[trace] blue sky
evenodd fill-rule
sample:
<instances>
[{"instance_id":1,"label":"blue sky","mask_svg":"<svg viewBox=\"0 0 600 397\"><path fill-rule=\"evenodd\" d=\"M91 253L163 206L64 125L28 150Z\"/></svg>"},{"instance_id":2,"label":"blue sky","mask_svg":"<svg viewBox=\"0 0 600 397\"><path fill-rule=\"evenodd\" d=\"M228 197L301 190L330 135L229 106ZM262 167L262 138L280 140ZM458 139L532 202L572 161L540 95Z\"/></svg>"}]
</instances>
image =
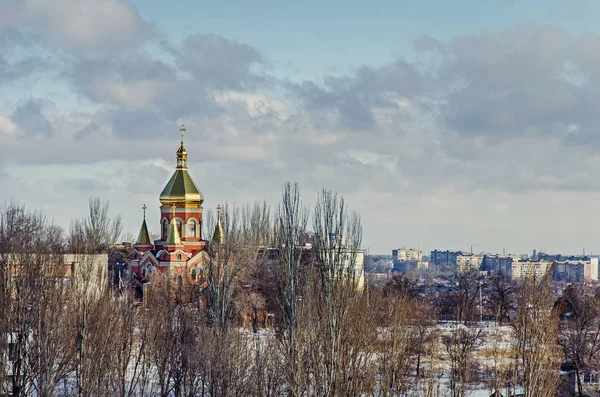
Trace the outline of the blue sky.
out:
<instances>
[{"instance_id":1,"label":"blue sky","mask_svg":"<svg viewBox=\"0 0 600 397\"><path fill-rule=\"evenodd\" d=\"M365 248L382 254L400 246L466 250L473 244L486 251L520 253L542 248L552 252L600 251L600 234L589 220L600 204L599 106L600 58L600 4L585 0L513 1L411 1L247 2L82 0L75 6L69 0L0 1L0 202L15 200L43 210L60 225L68 229L70 219L85 211L88 196L98 196L110 201L113 212L122 214L126 232L138 233L142 204L158 215L158 195L172 172L181 122L186 124L191 173L206 198L207 211L226 201L240 204L265 199L276 205L284 181L299 181L308 205L322 186L338 191L363 215Z\"/></svg>"},{"instance_id":2,"label":"blue sky","mask_svg":"<svg viewBox=\"0 0 600 397\"><path fill-rule=\"evenodd\" d=\"M590 1L543 0L521 1L486 0L428 1L395 1L385 0L374 3L363 1L273 1L249 2L245 1L209 2L183 1L172 3L139 0L132 3L168 37L177 42L196 32L217 34L247 43L264 51L274 70L280 77L318 79L334 70L341 74L365 64L380 65L391 61L400 54L409 57L413 56L412 40L425 33L443 40L482 30L499 31L522 23L553 24L563 26L576 33L597 28L600 6Z\"/></svg>"}]
</instances>

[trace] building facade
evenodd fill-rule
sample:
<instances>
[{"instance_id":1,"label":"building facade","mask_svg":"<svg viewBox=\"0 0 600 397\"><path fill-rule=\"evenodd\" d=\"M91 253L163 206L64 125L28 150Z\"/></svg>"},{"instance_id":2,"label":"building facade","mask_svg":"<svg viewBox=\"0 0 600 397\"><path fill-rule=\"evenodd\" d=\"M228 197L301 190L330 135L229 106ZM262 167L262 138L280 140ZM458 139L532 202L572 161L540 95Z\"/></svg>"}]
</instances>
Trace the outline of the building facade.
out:
<instances>
[{"instance_id":1,"label":"building facade","mask_svg":"<svg viewBox=\"0 0 600 397\"><path fill-rule=\"evenodd\" d=\"M553 262L549 261L537 261L529 260L527 261L520 261L512 263L511 273L511 277L516 280L526 278L530 278L541 279L545 276L547 272L551 270Z\"/></svg>"},{"instance_id":2,"label":"building facade","mask_svg":"<svg viewBox=\"0 0 600 397\"><path fill-rule=\"evenodd\" d=\"M430 258L430 265L437 267L445 267L456 268L457 262L457 256L465 254L461 251L445 251L435 250L431 251Z\"/></svg>"},{"instance_id":3,"label":"building facade","mask_svg":"<svg viewBox=\"0 0 600 397\"><path fill-rule=\"evenodd\" d=\"M392 250L393 261L414 261L418 262L422 261L423 256L422 251L417 249L412 249L401 248Z\"/></svg>"},{"instance_id":4,"label":"building facade","mask_svg":"<svg viewBox=\"0 0 600 397\"><path fill-rule=\"evenodd\" d=\"M456 260L456 268L461 272L469 270L479 270L481 266L483 260L483 256L479 255L467 254L457 255Z\"/></svg>"},{"instance_id":5,"label":"building facade","mask_svg":"<svg viewBox=\"0 0 600 397\"><path fill-rule=\"evenodd\" d=\"M398 272L406 274L412 272L419 270L419 264L422 263L422 259L423 255L421 250L413 249L400 248L392 250L393 268L393 272Z\"/></svg>"},{"instance_id":6,"label":"building facade","mask_svg":"<svg viewBox=\"0 0 600 397\"><path fill-rule=\"evenodd\" d=\"M554 279L557 281L562 281L574 283L577 282L591 282L598 281L598 258L587 258L589 259L584 259L560 261L555 261L555 268Z\"/></svg>"},{"instance_id":7,"label":"building facade","mask_svg":"<svg viewBox=\"0 0 600 397\"><path fill-rule=\"evenodd\" d=\"M10 276L14 278L32 277L27 268L32 266L44 264L43 277L47 279L54 279L57 285L77 290L78 296L85 296L89 298L99 298L108 286L108 254L62 254L58 256L46 254L32 254L24 256L13 254L8 254L5 258L5 265L9 268Z\"/></svg>"},{"instance_id":8,"label":"building facade","mask_svg":"<svg viewBox=\"0 0 600 397\"><path fill-rule=\"evenodd\" d=\"M440 269L446 268L451 269L456 269L460 271L464 271L470 269L479 270L483 260L483 256L461 251L443 251L435 250L431 251L430 260L430 267L436 267Z\"/></svg>"},{"instance_id":9,"label":"building facade","mask_svg":"<svg viewBox=\"0 0 600 397\"><path fill-rule=\"evenodd\" d=\"M347 248L343 248L338 251L340 255L343 255L343 259L341 260L345 276L353 279L356 285L356 289L359 291L363 291L365 286L365 276L364 272L365 254L365 250Z\"/></svg>"},{"instance_id":10,"label":"building facade","mask_svg":"<svg viewBox=\"0 0 600 397\"><path fill-rule=\"evenodd\" d=\"M510 277L512 270L512 263L515 262L520 261L521 257L517 255L495 254L489 254L484 256L483 261L481 267L482 270L487 271L489 275L499 275L507 277Z\"/></svg>"},{"instance_id":11,"label":"building facade","mask_svg":"<svg viewBox=\"0 0 600 397\"><path fill-rule=\"evenodd\" d=\"M585 258L587 259L564 260L560 261L556 260L540 260L516 261L512 262L510 277L514 279L520 279L524 277L530 277L534 276L538 279L542 277L549 271L553 272L552 277L554 281L571 283L584 282L597 282L599 278L598 275L598 258Z\"/></svg>"}]
</instances>

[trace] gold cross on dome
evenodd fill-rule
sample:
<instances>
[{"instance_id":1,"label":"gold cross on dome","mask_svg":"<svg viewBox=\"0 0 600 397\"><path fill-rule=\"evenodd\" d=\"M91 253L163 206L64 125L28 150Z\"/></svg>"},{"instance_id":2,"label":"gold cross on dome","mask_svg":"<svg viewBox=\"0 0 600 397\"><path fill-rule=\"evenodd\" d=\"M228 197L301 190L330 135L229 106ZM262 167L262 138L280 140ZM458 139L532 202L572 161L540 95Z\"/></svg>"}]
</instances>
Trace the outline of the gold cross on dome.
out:
<instances>
[{"instance_id":1,"label":"gold cross on dome","mask_svg":"<svg viewBox=\"0 0 600 397\"><path fill-rule=\"evenodd\" d=\"M144 204L142 208L143 210L143 216L145 220L146 214L146 210L147 208L145 204Z\"/></svg>"},{"instance_id":2,"label":"gold cross on dome","mask_svg":"<svg viewBox=\"0 0 600 397\"><path fill-rule=\"evenodd\" d=\"M183 145L184 137L184 136L186 129L182 123L180 130L181 134L181 142Z\"/></svg>"}]
</instances>

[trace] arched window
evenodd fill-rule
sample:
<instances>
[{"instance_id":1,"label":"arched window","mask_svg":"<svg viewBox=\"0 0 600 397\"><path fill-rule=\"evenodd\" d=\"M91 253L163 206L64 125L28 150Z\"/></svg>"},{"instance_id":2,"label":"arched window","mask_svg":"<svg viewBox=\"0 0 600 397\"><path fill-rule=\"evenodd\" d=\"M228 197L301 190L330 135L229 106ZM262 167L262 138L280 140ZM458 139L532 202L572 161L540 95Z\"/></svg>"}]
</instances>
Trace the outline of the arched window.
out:
<instances>
[{"instance_id":1,"label":"arched window","mask_svg":"<svg viewBox=\"0 0 600 397\"><path fill-rule=\"evenodd\" d=\"M196 237L196 223L194 220L190 220L189 225L189 233L190 237Z\"/></svg>"},{"instance_id":2,"label":"arched window","mask_svg":"<svg viewBox=\"0 0 600 397\"><path fill-rule=\"evenodd\" d=\"M142 277L144 277L145 279L146 275L146 269L144 266L141 270Z\"/></svg>"},{"instance_id":3,"label":"arched window","mask_svg":"<svg viewBox=\"0 0 600 397\"><path fill-rule=\"evenodd\" d=\"M179 289L181 289L183 285L183 278L181 274L177 276L177 284Z\"/></svg>"},{"instance_id":4,"label":"arched window","mask_svg":"<svg viewBox=\"0 0 600 397\"><path fill-rule=\"evenodd\" d=\"M179 237L183 237L182 232L182 222L179 220L177 220L176 223L179 235L181 236Z\"/></svg>"},{"instance_id":5,"label":"arched window","mask_svg":"<svg viewBox=\"0 0 600 397\"><path fill-rule=\"evenodd\" d=\"M182 258L182 254L178 254L177 257L178 260L181 260Z\"/></svg>"},{"instance_id":6,"label":"arched window","mask_svg":"<svg viewBox=\"0 0 600 397\"><path fill-rule=\"evenodd\" d=\"M194 267L191 271L191 275L193 280L197 280L197 275L198 277L197 271Z\"/></svg>"},{"instance_id":7,"label":"arched window","mask_svg":"<svg viewBox=\"0 0 600 397\"><path fill-rule=\"evenodd\" d=\"M163 239L166 240L168 232L168 223L166 219L164 221L163 219L162 230Z\"/></svg>"}]
</instances>

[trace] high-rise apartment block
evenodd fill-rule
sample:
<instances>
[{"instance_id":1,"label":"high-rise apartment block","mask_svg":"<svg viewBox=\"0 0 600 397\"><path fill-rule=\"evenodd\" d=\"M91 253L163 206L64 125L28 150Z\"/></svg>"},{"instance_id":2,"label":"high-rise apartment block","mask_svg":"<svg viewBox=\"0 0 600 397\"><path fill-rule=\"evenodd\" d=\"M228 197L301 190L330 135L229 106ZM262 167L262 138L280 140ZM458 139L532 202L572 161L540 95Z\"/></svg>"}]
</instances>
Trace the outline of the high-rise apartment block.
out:
<instances>
[{"instance_id":1,"label":"high-rise apartment block","mask_svg":"<svg viewBox=\"0 0 600 397\"><path fill-rule=\"evenodd\" d=\"M422 261L423 256L422 251L417 249L412 249L401 248L392 250L393 261Z\"/></svg>"},{"instance_id":2,"label":"high-rise apartment block","mask_svg":"<svg viewBox=\"0 0 600 397\"><path fill-rule=\"evenodd\" d=\"M416 271L418 269L426 268L426 264L422 261L423 255L421 250L415 249L411 249L401 248L392 250L393 264L393 271L395 272L408 273L412 271Z\"/></svg>"}]
</instances>

